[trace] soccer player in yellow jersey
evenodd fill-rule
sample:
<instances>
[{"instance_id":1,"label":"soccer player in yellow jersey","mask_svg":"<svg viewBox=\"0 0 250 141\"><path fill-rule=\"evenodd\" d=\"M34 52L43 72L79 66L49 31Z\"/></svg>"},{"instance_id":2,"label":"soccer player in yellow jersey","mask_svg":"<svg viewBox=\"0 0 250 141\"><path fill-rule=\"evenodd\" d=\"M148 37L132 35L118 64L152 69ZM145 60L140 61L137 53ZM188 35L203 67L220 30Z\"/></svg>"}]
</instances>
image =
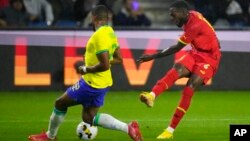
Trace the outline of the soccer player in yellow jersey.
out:
<instances>
[{"instance_id":1,"label":"soccer player in yellow jersey","mask_svg":"<svg viewBox=\"0 0 250 141\"><path fill-rule=\"evenodd\" d=\"M135 141L141 141L142 137L140 132L138 123L135 120L128 124L123 122L122 122L108 114L98 113L99 108L103 105L105 95L108 91L113 82L110 68L112 64L121 63L122 60L119 47L117 38L112 28L108 24L108 10L104 5L99 5L92 10L92 19L93 27L95 31L89 40L86 47L85 60L85 65L78 68L83 77L75 84L67 89L65 93L55 101L55 106L50 118L49 124L48 131L40 134L35 135L31 135L27 138L32 141L39 141L56 140L56 137L59 127L63 121L67 111L68 107L78 105L80 104L83 105L82 116L82 120L86 123L92 125L99 126L110 129L118 130L122 131L126 133Z\"/></svg>"}]
</instances>

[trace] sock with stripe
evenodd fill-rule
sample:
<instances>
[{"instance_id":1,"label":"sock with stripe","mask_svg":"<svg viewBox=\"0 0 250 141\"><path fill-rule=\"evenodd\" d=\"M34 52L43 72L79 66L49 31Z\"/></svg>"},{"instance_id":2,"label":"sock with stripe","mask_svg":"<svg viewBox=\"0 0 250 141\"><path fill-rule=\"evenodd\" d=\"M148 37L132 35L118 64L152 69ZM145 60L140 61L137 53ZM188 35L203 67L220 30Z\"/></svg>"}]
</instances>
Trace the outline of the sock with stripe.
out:
<instances>
[{"instance_id":1,"label":"sock with stripe","mask_svg":"<svg viewBox=\"0 0 250 141\"><path fill-rule=\"evenodd\" d=\"M192 88L186 86L183 91L181 99L178 107L177 107L175 112L172 118L172 120L170 126L171 128L175 129L185 114L189 107L191 102L192 97L194 92Z\"/></svg>"},{"instance_id":2,"label":"sock with stripe","mask_svg":"<svg viewBox=\"0 0 250 141\"><path fill-rule=\"evenodd\" d=\"M178 71L177 73L176 69L173 68L169 70L163 78L157 81L157 82L152 89L152 91L155 95L156 97L158 96L167 89L169 89L179 77L178 75Z\"/></svg>"},{"instance_id":3,"label":"sock with stripe","mask_svg":"<svg viewBox=\"0 0 250 141\"><path fill-rule=\"evenodd\" d=\"M128 133L128 125L125 123L119 120L108 114L102 113L98 113L94 118L94 125L97 126L101 126L101 127L110 129L122 131Z\"/></svg>"},{"instance_id":4,"label":"sock with stripe","mask_svg":"<svg viewBox=\"0 0 250 141\"><path fill-rule=\"evenodd\" d=\"M55 108L54 109L50 117L50 119L47 133L46 133L47 135L50 139L54 139L56 137L59 127L63 121L66 113L66 111L61 111Z\"/></svg>"}]
</instances>

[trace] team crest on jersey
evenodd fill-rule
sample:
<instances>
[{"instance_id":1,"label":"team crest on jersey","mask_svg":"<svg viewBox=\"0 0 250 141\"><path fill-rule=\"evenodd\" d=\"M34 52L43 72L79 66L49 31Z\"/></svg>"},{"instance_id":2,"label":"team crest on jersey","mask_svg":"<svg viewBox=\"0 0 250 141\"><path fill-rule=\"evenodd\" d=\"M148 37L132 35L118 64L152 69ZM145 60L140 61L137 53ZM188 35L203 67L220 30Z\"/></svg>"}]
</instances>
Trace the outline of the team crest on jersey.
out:
<instances>
[{"instance_id":1,"label":"team crest on jersey","mask_svg":"<svg viewBox=\"0 0 250 141\"><path fill-rule=\"evenodd\" d=\"M209 64L205 64L204 66L203 64L204 69L208 69L210 65Z\"/></svg>"}]
</instances>

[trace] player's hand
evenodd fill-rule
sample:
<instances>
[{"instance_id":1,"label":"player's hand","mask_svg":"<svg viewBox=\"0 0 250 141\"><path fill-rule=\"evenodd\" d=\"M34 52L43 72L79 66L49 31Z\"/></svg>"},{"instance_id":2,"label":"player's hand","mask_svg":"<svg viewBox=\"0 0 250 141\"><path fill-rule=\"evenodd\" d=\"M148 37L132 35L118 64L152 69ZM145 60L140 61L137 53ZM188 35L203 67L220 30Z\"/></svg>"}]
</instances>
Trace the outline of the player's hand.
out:
<instances>
[{"instance_id":1,"label":"player's hand","mask_svg":"<svg viewBox=\"0 0 250 141\"><path fill-rule=\"evenodd\" d=\"M136 61L139 63L141 63L149 61L153 59L153 55L145 54L143 54L143 55L139 57Z\"/></svg>"},{"instance_id":2,"label":"player's hand","mask_svg":"<svg viewBox=\"0 0 250 141\"><path fill-rule=\"evenodd\" d=\"M83 66L79 66L78 69L79 73L83 75L87 73L86 66L82 65Z\"/></svg>"}]
</instances>

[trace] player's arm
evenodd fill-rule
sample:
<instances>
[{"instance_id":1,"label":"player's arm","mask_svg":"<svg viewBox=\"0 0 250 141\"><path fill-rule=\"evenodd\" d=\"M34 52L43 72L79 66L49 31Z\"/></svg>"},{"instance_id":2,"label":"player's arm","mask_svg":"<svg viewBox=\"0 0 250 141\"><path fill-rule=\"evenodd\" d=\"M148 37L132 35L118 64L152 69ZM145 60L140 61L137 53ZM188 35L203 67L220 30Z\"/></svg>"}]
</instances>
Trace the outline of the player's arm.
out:
<instances>
[{"instance_id":1,"label":"player's arm","mask_svg":"<svg viewBox=\"0 0 250 141\"><path fill-rule=\"evenodd\" d=\"M92 73L105 71L109 69L110 65L109 59L109 55L108 51L107 51L97 54L97 57L99 61L99 63L93 66L87 66L89 67L84 66L80 66L79 69L79 70L81 74Z\"/></svg>"},{"instance_id":2,"label":"player's arm","mask_svg":"<svg viewBox=\"0 0 250 141\"><path fill-rule=\"evenodd\" d=\"M112 64L121 64L123 61L120 51L120 49L121 48L117 47L114 52L113 56L113 60L109 62Z\"/></svg>"},{"instance_id":3,"label":"player's arm","mask_svg":"<svg viewBox=\"0 0 250 141\"><path fill-rule=\"evenodd\" d=\"M141 63L149 61L157 58L161 58L175 53L179 51L184 47L187 45L185 44L183 44L183 43L179 41L176 45L173 45L168 48L163 50L163 51L153 54L145 54L141 56L137 59L137 62Z\"/></svg>"}]
</instances>

